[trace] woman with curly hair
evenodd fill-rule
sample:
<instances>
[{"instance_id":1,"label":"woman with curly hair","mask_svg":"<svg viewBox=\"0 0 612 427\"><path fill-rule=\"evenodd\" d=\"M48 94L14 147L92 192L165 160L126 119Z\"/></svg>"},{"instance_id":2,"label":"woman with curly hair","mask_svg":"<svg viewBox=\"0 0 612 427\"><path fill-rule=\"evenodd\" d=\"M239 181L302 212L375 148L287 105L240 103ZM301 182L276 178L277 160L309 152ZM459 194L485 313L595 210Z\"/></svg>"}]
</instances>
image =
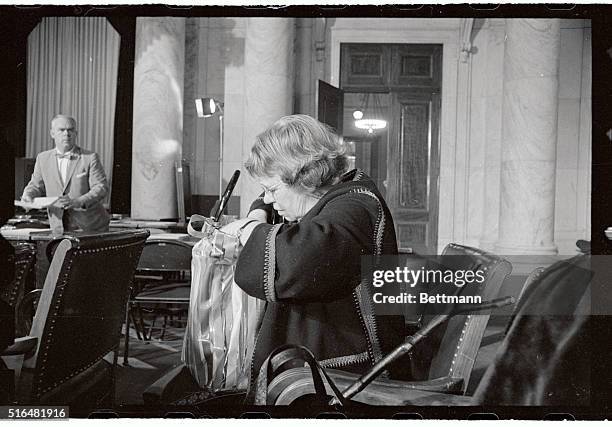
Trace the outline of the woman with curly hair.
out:
<instances>
[{"instance_id":1,"label":"woman with curly hair","mask_svg":"<svg viewBox=\"0 0 612 427\"><path fill-rule=\"evenodd\" d=\"M238 233L244 246L237 264L234 280L246 293L267 302L256 340L251 369L251 385L268 353L283 344L303 345L310 349L322 366L356 372L364 372L390 350L401 343L404 337L404 325L402 316L379 316L374 313L371 284L361 277L361 256L366 255L396 255L397 247L393 221L388 208L373 181L360 170L347 171L348 161L338 137L325 125L307 115L293 115L282 118L258 136L245 166L250 175L260 182L264 192L252 205L248 217L227 225L224 231Z\"/></svg>"}]
</instances>

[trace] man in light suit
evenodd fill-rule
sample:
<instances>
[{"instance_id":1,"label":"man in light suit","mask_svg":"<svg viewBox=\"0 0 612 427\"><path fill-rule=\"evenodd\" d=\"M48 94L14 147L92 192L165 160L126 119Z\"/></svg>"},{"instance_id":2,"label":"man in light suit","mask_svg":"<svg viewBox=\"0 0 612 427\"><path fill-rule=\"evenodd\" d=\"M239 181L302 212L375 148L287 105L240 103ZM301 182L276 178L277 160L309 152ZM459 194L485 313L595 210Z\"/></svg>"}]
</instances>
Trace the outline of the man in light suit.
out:
<instances>
[{"instance_id":1,"label":"man in light suit","mask_svg":"<svg viewBox=\"0 0 612 427\"><path fill-rule=\"evenodd\" d=\"M76 121L72 116L58 115L52 119L51 124L50 134L55 143L55 148L41 153L37 157L32 178L25 188L21 199L25 202L32 202L33 198L45 195L49 197L59 196L58 200L48 207L49 220L51 229L69 231L80 229L87 231L108 231L110 217L101 202L108 192L108 185L104 170L97 154L81 148L76 145L77 132Z\"/></svg>"}]
</instances>

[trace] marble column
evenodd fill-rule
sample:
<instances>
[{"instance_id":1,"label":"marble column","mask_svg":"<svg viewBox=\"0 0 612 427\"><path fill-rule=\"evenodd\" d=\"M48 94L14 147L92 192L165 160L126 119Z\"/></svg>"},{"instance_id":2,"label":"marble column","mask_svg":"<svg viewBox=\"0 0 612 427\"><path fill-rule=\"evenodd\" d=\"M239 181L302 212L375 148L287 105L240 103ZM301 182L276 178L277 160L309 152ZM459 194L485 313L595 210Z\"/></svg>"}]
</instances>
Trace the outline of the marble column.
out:
<instances>
[{"instance_id":1,"label":"marble column","mask_svg":"<svg viewBox=\"0 0 612 427\"><path fill-rule=\"evenodd\" d=\"M496 252L507 255L552 255L558 252L553 240L554 232L556 154L557 130L559 51L560 43L560 21L556 19L506 19L506 33L503 80L501 191L499 235Z\"/></svg>"},{"instance_id":2,"label":"marble column","mask_svg":"<svg viewBox=\"0 0 612 427\"><path fill-rule=\"evenodd\" d=\"M488 251L494 251L499 236L500 198L501 188L500 177L501 171L502 121L503 78L505 23L503 19L488 20L488 26L486 40L486 67L483 74L486 78L484 100L485 104L484 121L485 142L484 147L484 198L483 202L486 209L486 214L482 216L482 227L480 241L478 247Z\"/></svg>"},{"instance_id":3,"label":"marble column","mask_svg":"<svg viewBox=\"0 0 612 427\"><path fill-rule=\"evenodd\" d=\"M183 92L185 29L185 18L155 17L138 17L136 24L136 34L134 88L131 207L131 215L132 219L155 220L177 217L177 201L175 171L175 162L180 161L183 135Z\"/></svg>"},{"instance_id":4,"label":"marble column","mask_svg":"<svg viewBox=\"0 0 612 427\"><path fill-rule=\"evenodd\" d=\"M256 136L281 117L293 113L293 82L295 18L249 18L247 21L245 47L245 99L243 149L243 160L247 159ZM251 203L261 191L259 185L243 170L241 193L241 216L245 216Z\"/></svg>"}]
</instances>

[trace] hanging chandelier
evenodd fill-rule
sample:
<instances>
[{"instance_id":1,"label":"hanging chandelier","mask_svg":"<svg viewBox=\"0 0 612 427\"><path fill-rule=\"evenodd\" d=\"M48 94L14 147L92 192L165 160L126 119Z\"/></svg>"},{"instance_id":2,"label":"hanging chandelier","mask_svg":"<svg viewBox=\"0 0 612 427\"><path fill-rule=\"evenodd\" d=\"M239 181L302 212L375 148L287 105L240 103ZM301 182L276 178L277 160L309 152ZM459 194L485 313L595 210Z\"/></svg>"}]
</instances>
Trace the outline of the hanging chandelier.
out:
<instances>
[{"instance_id":1,"label":"hanging chandelier","mask_svg":"<svg viewBox=\"0 0 612 427\"><path fill-rule=\"evenodd\" d=\"M353 116L355 120L354 124L357 128L366 130L369 134L373 134L375 130L380 130L386 128L387 122L383 117L381 104L377 94L366 93L364 94L361 108L353 112ZM372 97L372 102L370 106L370 94Z\"/></svg>"}]
</instances>

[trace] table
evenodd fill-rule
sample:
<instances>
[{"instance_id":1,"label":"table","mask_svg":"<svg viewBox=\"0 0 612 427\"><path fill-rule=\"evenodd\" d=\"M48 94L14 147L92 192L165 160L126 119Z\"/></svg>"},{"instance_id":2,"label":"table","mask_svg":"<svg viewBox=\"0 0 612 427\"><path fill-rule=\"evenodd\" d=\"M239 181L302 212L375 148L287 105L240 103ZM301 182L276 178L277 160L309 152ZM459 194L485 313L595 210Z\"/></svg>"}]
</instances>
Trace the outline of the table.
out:
<instances>
[{"instance_id":1,"label":"table","mask_svg":"<svg viewBox=\"0 0 612 427\"><path fill-rule=\"evenodd\" d=\"M32 242L36 244L36 264L35 268L36 274L36 288L39 289L43 288L47 272L49 268L49 262L46 255L46 249L49 242L54 239L63 235L68 236L76 236L90 234L85 232L67 232L63 234L54 234L50 229L30 228L13 228L5 226L0 229L0 234L7 240L13 242ZM194 244L199 240L185 233L173 233L165 232L156 228L150 228L153 234L148 238L182 240ZM121 231L128 228L149 228L144 225L157 224L154 222L145 222L141 221L137 223L140 227L131 227L123 226L115 228L111 226L111 231ZM169 229L174 230L177 223L161 223ZM123 223L124 226L129 223Z\"/></svg>"},{"instance_id":2,"label":"table","mask_svg":"<svg viewBox=\"0 0 612 427\"><path fill-rule=\"evenodd\" d=\"M185 222L165 221L156 221L136 220L127 218L116 220L110 220L110 229L141 228L145 228L155 230L162 230L168 232L173 232L184 233L187 229L187 225Z\"/></svg>"}]
</instances>

